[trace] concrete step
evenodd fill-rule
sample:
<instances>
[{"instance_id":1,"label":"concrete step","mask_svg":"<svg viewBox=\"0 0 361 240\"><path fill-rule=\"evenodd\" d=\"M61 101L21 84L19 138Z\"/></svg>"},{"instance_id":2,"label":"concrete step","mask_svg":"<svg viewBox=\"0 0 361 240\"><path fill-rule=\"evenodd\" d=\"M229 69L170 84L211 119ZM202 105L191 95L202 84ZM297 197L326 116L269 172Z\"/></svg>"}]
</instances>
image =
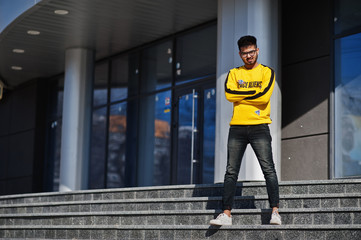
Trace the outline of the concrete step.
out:
<instances>
[{"instance_id":1,"label":"concrete step","mask_svg":"<svg viewBox=\"0 0 361 240\"><path fill-rule=\"evenodd\" d=\"M190 197L188 198L151 198L135 199L131 200L127 199L96 200L84 201L46 202L27 203L15 204L4 204L0 205L0 214L23 213L37 213L60 212L93 212L102 211L106 212L113 211L132 211L175 210L194 210L221 209L221 197ZM361 207L361 193L334 193L330 194L309 194L287 195L280 195L280 208L328 208L333 207L337 208L350 207ZM257 196L235 196L234 209L252 209L256 208L260 209L269 207L267 194Z\"/></svg>"},{"instance_id":2,"label":"concrete step","mask_svg":"<svg viewBox=\"0 0 361 240\"><path fill-rule=\"evenodd\" d=\"M0 205L9 204L48 202L79 201L84 201L121 199L174 198L205 197L222 196L223 184L210 184L208 185L179 185L171 186L149 187L144 187L113 189L91 190L84 191L44 193L27 194L4 196L0 196ZM280 182L280 195L296 195L319 194L344 193L361 193L361 179L351 179L349 180L333 180L311 181ZM238 183L237 187L236 196L254 196L267 194L264 182L248 182L244 183Z\"/></svg>"},{"instance_id":3,"label":"concrete step","mask_svg":"<svg viewBox=\"0 0 361 240\"><path fill-rule=\"evenodd\" d=\"M214 210L177 210L163 211L133 211L107 212L49 213L25 214L0 214L0 226L31 225L129 225L208 225L210 220L215 218L219 212ZM341 224L356 225L361 224L361 208L342 208L338 209L330 208L311 208L307 209L280 209L283 224L288 225L320 225L329 224L337 225ZM271 213L269 209L250 209L238 210L232 211L234 225L254 225L269 224L270 217Z\"/></svg>"},{"instance_id":4,"label":"concrete step","mask_svg":"<svg viewBox=\"0 0 361 240\"><path fill-rule=\"evenodd\" d=\"M152 187L79 191L62 193L47 193L0 196L0 239L24 238L29 239L186 239L349 239L361 239L361 180L347 180L280 182L280 212L283 222L283 226L272 226L268 224L271 212L268 206L268 199L264 182L239 183L235 199L233 214L233 226L217 228L209 226L209 221L218 215L221 205L221 198L223 186L219 184Z\"/></svg>"},{"instance_id":5,"label":"concrete step","mask_svg":"<svg viewBox=\"0 0 361 240\"><path fill-rule=\"evenodd\" d=\"M28 225L19 227L6 227L0 226L0 238L12 239L16 238L35 239L120 239L124 240L131 239L154 239L158 240L163 239L169 240L214 239L230 240L239 239L255 240L264 239L301 239L314 240L339 239L356 240L361 239L361 225L320 225L316 226L308 225L288 225L276 226L268 225L224 226L220 228L203 225L181 226L158 225L138 226L131 225L121 226L108 225L106 226L86 226L88 225L78 226L69 225L55 226L51 225L35 226Z\"/></svg>"}]
</instances>

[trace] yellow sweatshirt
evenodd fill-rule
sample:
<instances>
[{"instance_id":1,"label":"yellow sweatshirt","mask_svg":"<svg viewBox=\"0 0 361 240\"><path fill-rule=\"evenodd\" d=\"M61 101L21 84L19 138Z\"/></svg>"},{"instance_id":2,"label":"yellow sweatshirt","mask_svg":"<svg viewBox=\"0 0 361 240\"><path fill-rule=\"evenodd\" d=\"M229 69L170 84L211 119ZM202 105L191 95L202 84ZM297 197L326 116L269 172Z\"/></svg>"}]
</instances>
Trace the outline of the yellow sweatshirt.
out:
<instances>
[{"instance_id":1,"label":"yellow sweatshirt","mask_svg":"<svg viewBox=\"0 0 361 240\"><path fill-rule=\"evenodd\" d=\"M260 64L253 69L248 70L243 66L236 68L230 70L225 82L225 95L228 101L233 102L233 116L230 125L247 125L268 124L272 122L270 118L270 99L274 88L275 80L275 74L273 69L264 65Z\"/></svg>"}]
</instances>

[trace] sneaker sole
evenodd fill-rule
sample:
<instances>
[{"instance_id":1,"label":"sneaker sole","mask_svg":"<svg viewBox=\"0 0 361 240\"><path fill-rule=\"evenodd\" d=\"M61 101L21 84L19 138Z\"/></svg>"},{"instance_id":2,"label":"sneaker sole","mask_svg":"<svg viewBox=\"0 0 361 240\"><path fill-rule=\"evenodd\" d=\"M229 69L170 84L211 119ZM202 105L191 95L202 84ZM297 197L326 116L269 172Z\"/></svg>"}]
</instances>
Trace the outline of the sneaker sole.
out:
<instances>
[{"instance_id":1,"label":"sneaker sole","mask_svg":"<svg viewBox=\"0 0 361 240\"><path fill-rule=\"evenodd\" d=\"M230 226L233 224L220 224L214 223L210 223L210 225L215 226Z\"/></svg>"},{"instance_id":2,"label":"sneaker sole","mask_svg":"<svg viewBox=\"0 0 361 240\"><path fill-rule=\"evenodd\" d=\"M277 222L270 222L270 225L281 225L281 223Z\"/></svg>"}]
</instances>

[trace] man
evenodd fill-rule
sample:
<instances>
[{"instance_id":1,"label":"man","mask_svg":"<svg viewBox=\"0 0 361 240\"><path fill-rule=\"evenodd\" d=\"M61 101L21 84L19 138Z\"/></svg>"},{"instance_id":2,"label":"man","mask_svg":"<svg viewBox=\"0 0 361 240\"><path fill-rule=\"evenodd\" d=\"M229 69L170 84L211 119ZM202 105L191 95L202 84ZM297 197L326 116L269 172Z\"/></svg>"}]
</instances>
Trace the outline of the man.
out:
<instances>
[{"instance_id":1,"label":"man","mask_svg":"<svg viewBox=\"0 0 361 240\"><path fill-rule=\"evenodd\" d=\"M272 69L257 62L259 51L256 38L252 36L243 36L238 41L239 54L244 64L242 67L231 69L225 82L225 93L227 100L233 103L233 115L230 124L227 149L228 148L226 173L224 179L224 186L222 202L223 206L223 213L219 214L217 218L210 221L210 225L232 225L232 220L231 211L236 188L237 181L242 159L247 145L250 144L256 155L264 175L267 189L269 202L272 212L270 224L281 225L281 219L278 212L279 204L279 190L278 181L273 161L271 143L272 140L268 124L271 124L270 113L270 98L272 94L275 82L275 75Z\"/></svg>"}]
</instances>

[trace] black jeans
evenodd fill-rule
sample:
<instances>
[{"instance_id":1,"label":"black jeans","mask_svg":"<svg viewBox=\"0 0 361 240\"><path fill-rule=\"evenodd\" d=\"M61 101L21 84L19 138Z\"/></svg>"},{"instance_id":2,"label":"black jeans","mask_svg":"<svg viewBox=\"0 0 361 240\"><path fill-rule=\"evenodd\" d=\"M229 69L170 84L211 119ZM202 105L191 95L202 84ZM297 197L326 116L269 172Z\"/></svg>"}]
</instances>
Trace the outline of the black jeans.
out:
<instances>
[{"instance_id":1,"label":"black jeans","mask_svg":"<svg viewBox=\"0 0 361 240\"><path fill-rule=\"evenodd\" d=\"M224 181L223 200L222 198L223 210L231 210L236 189L236 185L241 164L244 153L248 144L250 143L257 157L263 173L266 183L269 202L271 208L279 206L279 189L277 175L275 169L273 160L271 143L272 139L268 124L262 124L260 125L234 125L229 128L228 145L227 166Z\"/></svg>"}]
</instances>

